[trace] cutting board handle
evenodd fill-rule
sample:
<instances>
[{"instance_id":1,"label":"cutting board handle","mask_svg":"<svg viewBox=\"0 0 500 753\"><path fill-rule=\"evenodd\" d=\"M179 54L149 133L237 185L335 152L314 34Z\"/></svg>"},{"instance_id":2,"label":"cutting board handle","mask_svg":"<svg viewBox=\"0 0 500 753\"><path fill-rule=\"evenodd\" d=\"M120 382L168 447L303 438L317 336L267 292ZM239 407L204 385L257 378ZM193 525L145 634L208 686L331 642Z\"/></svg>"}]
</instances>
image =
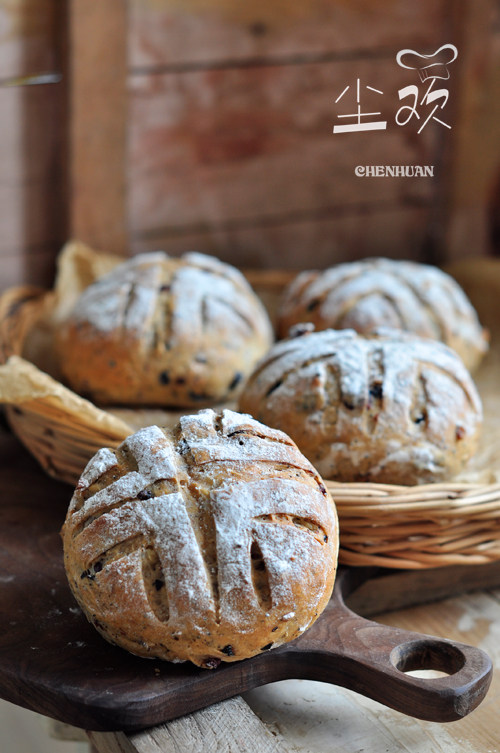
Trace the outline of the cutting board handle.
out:
<instances>
[{"instance_id":1,"label":"cutting board handle","mask_svg":"<svg viewBox=\"0 0 500 753\"><path fill-rule=\"evenodd\" d=\"M350 571L340 572L333 597L323 618L295 644L294 649L305 662L300 673L296 664L294 676L328 682L351 689L406 714L431 721L441 722L457 720L469 713L482 701L488 689L492 674L491 659L480 649L452 641L383 625L361 617L347 607L344 600L352 586ZM416 669L437 670L446 675L437 677L417 677L406 673ZM296 660L301 663L297 654Z\"/></svg>"}]
</instances>

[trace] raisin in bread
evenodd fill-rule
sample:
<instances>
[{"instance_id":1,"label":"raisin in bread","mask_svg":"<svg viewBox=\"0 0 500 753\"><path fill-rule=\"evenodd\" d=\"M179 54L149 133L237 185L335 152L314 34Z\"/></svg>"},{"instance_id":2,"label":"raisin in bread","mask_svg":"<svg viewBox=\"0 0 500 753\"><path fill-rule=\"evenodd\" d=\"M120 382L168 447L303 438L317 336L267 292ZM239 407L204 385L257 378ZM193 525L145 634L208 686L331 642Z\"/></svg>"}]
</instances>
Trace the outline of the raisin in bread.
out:
<instances>
[{"instance_id":1,"label":"raisin in bread","mask_svg":"<svg viewBox=\"0 0 500 753\"><path fill-rule=\"evenodd\" d=\"M317 619L330 597L334 581L338 548L338 528L334 504L319 475L286 435L230 410L218 413L209 409L183 418L173 432L150 425L127 438L116 450L103 449L89 462L75 490L63 529L65 566L72 591L86 615L104 637L137 655L176 661L188 660L206 668L256 655L297 637Z\"/></svg>"},{"instance_id":2,"label":"raisin in bread","mask_svg":"<svg viewBox=\"0 0 500 753\"><path fill-rule=\"evenodd\" d=\"M475 310L462 289L454 279L435 267L413 262L377 258L342 264L323 271L309 271L299 274L285 292L280 309L278 329L281 337L286 337L291 326L299 322L312 322L317 330L351 328L365 335L380 326L395 328L439 340L456 350L468 368L472 370L476 368L488 348L488 332L481 327Z\"/></svg>"},{"instance_id":3,"label":"raisin in bread","mask_svg":"<svg viewBox=\"0 0 500 753\"><path fill-rule=\"evenodd\" d=\"M286 432L325 478L341 481L364 481L405 484L446 480L458 472L475 451L482 415L480 399L471 377L456 353L440 342L394 330L382 330L366 337L350 330L308 332L275 344L250 377L239 403L240 409L251 414L257 419Z\"/></svg>"},{"instance_id":4,"label":"raisin in bread","mask_svg":"<svg viewBox=\"0 0 500 753\"><path fill-rule=\"evenodd\" d=\"M272 342L272 329L265 309L242 275L236 269L213 258L193 252L178 258L169 257L161 251L136 256L120 265L88 287L80 297L72 313L62 325L58 335L58 348L61 371L72 389L102 404L201 407L233 398L241 388L245 378Z\"/></svg>"}]
</instances>

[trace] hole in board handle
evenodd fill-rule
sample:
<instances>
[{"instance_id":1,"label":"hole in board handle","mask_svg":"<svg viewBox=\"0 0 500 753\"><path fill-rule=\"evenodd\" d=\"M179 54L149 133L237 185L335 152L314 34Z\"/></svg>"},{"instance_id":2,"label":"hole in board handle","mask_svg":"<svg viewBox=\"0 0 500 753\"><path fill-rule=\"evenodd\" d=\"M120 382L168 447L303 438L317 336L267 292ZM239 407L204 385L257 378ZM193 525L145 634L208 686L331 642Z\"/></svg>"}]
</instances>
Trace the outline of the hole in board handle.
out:
<instances>
[{"instance_id":1,"label":"hole in board handle","mask_svg":"<svg viewBox=\"0 0 500 753\"><path fill-rule=\"evenodd\" d=\"M462 652L451 644L437 640L419 640L401 644L392 650L390 658L393 665L399 671L428 679L435 679L444 675L452 675L459 671L465 664L465 658Z\"/></svg>"}]
</instances>

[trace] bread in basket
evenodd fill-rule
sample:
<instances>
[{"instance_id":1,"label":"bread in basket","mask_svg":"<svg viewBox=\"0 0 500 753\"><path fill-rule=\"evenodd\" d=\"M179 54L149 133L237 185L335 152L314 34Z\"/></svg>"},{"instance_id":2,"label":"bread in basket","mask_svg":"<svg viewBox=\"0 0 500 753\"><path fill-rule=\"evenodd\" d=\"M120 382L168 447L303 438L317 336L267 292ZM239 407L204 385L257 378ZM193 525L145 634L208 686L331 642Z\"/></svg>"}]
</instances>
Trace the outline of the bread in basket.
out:
<instances>
[{"instance_id":1,"label":"bread in basket","mask_svg":"<svg viewBox=\"0 0 500 753\"><path fill-rule=\"evenodd\" d=\"M500 333L496 314L500 292L500 262L496 260L475 260L457 265L453 272L468 294L482 321L491 331L491 348L475 378L483 404L485 418L479 448L467 471L451 481L414 487L388 484L327 482L339 515L341 538L339 561L350 565L378 565L395 568L424 568L455 564L480 564L500 559L500 393L497 388L500 363ZM6 290L0 300L0 398L12 429L49 474L70 484L75 484L87 462L103 446L116 446L139 427L154 424L173 426L180 416L179 411L103 410L65 387L61 382L51 347L54 329L84 288L122 260L97 253L80 243L72 242L62 251L55 287L49 292L26 287ZM278 299L282 281L290 280L290 275L260 272L249 279L272 313Z\"/></svg>"}]
</instances>

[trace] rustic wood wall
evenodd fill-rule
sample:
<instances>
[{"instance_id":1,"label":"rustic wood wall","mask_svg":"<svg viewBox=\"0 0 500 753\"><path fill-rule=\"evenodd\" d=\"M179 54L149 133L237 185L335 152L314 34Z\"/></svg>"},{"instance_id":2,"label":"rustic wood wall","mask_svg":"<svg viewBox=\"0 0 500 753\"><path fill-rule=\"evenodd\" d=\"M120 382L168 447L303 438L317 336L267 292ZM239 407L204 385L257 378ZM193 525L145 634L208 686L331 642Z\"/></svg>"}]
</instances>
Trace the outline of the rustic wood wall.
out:
<instances>
[{"instance_id":1,"label":"rustic wood wall","mask_svg":"<svg viewBox=\"0 0 500 753\"><path fill-rule=\"evenodd\" d=\"M372 254L419 256L424 242L433 181L359 179L353 172L356 164L429 164L435 159L436 131L416 140L412 132L395 127L388 131L332 135L336 112L334 99L357 78L394 95L406 77L394 60L398 45L431 48L440 44L445 32L441 3L431 0L416 4L397 1L343 2L260 2L245 5L231 2L193 2L188 10L179 2L158 3L153 0L133 0L129 38L130 62L130 218L133 250L160 246L172 251L196 247L251 266L300 266L311 263L322 266L336 260ZM395 98L386 95L384 116L389 120Z\"/></svg>"},{"instance_id":2,"label":"rustic wood wall","mask_svg":"<svg viewBox=\"0 0 500 753\"><path fill-rule=\"evenodd\" d=\"M53 273L54 249L62 240L62 216L60 171L61 123L63 118L61 94L62 85L50 83L19 85L18 77L55 73L60 65L60 38L56 5L53 0L6 0L0 4L0 287L23 281L48 281Z\"/></svg>"},{"instance_id":3,"label":"rustic wood wall","mask_svg":"<svg viewBox=\"0 0 500 753\"><path fill-rule=\"evenodd\" d=\"M61 84L0 87L0 209L3 233L0 237L1 288L18 281L48 281L56 252L70 234L105 250L126 254L159 247L176 254L193 247L245 267L289 267L319 266L372 254L437 261L491 251L497 220L500 174L498 64L500 57L500 28L494 0L343 0L257 0L249 4L223 0L121 0L7 0L0 4L0 79L41 72L62 71ZM449 41L459 46L460 59L450 71L450 103L445 112L453 127L452 131L433 123L419 136L414 126L399 127L394 124L398 88L415 81L395 61L395 53L406 46L426 53ZM356 79L383 91L381 117L388 120L388 130L333 135L338 110L334 101L347 84L354 85ZM435 165L437 178L356 178L355 165Z\"/></svg>"},{"instance_id":4,"label":"rustic wood wall","mask_svg":"<svg viewBox=\"0 0 500 753\"><path fill-rule=\"evenodd\" d=\"M416 4L402 0L269 1L246 4L223 0L167 0L132 0L129 30L130 147L130 238L133 251L161 247L174 253L194 247L249 266L324 266L333 262L373 254L431 259L485 252L488 246L486 208L500 164L495 99L487 105L495 24L493 3L426 0ZM414 126L400 128L394 124L398 88L415 81L394 61L397 51L407 47L428 53L453 40L460 48L462 66L450 71L450 109L454 131L432 123L419 137ZM334 100L355 78L384 91L382 117L388 121L388 130L332 135L336 114ZM436 179L363 179L354 175L355 165L435 165Z\"/></svg>"}]
</instances>

